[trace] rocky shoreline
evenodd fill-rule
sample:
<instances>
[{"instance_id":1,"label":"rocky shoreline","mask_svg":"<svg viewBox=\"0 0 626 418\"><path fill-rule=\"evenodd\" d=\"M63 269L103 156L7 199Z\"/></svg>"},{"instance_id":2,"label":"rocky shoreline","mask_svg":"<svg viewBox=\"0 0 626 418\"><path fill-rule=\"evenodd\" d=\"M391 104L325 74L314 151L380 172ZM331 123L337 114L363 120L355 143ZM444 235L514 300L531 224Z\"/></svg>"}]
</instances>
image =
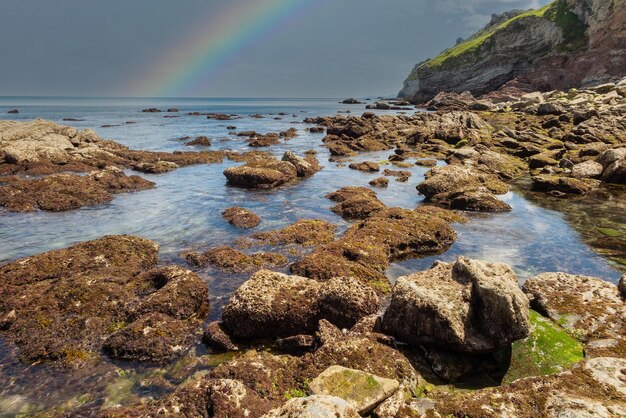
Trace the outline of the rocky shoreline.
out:
<instances>
[{"instance_id":1,"label":"rocky shoreline","mask_svg":"<svg viewBox=\"0 0 626 418\"><path fill-rule=\"evenodd\" d=\"M323 219L302 219L279 229L255 231L264 219L244 207L223 208L221 221L242 232L237 242L182 252L180 261L188 266L158 264L158 243L133 236L109 236L0 265L2 300L0 304L0 335L22 364L47 368L71 376L116 362L162 366L167 371L135 384L162 387L161 395L121 406L114 403L88 402L64 410L48 411L48 416L205 416L209 417L366 416L383 418L413 416L618 416L626 413L626 304L625 277L617 286L600 278L545 272L521 284L511 266L463 257L407 274L391 283L386 273L394 261L444 254L458 240L454 225L469 221L464 212L505 212L513 209L500 197L513 188L564 207L626 184L626 80L585 90L525 94L503 100L496 95L476 99L470 94L442 93L426 105L433 111L404 115L333 116L306 119L316 130L326 130L323 143L330 153L330 164L347 164L359 175L381 175L375 186L408 181L411 166L426 166L429 170L414 192L424 195L426 204L414 209L387 206L370 187L344 187L327 195L329 209L349 223L344 232ZM242 164L224 169L224 181L244 194L258 188L271 195L273 189L308 181L323 169L313 151L300 156L288 150L279 159L266 152L203 151L166 153L133 150L89 132L37 120L30 122L0 121L0 205L7 211L66 211L110 201L115 194L153 188L154 183L124 170L161 174L191 164L214 164L228 159ZM244 275L248 279L228 297L218 319L209 321L209 287L198 271L209 268ZM376 161L352 162L351 157L369 151L390 151L386 170ZM276 136L286 142L295 131ZM264 142L268 134L247 136ZM200 341L207 353L196 353Z\"/></svg>"}]
</instances>

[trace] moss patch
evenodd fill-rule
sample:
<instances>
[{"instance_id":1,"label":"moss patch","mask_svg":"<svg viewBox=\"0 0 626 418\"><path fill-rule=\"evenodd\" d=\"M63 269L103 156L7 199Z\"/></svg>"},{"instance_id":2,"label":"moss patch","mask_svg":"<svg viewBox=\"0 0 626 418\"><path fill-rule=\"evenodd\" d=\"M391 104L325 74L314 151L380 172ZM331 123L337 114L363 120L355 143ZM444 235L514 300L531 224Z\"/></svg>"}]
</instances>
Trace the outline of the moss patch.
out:
<instances>
[{"instance_id":1,"label":"moss patch","mask_svg":"<svg viewBox=\"0 0 626 418\"><path fill-rule=\"evenodd\" d=\"M520 378L532 376L550 375L563 371L584 358L582 345L559 327L532 310L530 314L531 328L531 335L526 339L513 343L513 347L511 363L509 370L504 378L503 383L509 383Z\"/></svg>"}]
</instances>

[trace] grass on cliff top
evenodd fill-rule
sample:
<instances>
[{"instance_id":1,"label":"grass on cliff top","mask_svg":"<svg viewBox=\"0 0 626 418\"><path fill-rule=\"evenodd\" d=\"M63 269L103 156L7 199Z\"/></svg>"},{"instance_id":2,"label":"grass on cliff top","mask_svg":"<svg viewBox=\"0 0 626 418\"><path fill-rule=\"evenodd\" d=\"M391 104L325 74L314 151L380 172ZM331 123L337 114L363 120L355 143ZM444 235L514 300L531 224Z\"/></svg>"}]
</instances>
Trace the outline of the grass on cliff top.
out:
<instances>
[{"instance_id":1,"label":"grass on cliff top","mask_svg":"<svg viewBox=\"0 0 626 418\"><path fill-rule=\"evenodd\" d=\"M419 68L427 67L432 69L436 69L441 67L452 59L470 53L476 53L481 47L489 42L494 34L524 19L532 17L544 18L554 22L562 29L564 37L564 49L576 49L584 46L586 27L568 7L564 0L557 0L541 8L522 13L506 21L480 31L466 40L444 51L436 57L424 63ZM418 78L415 70L409 77L410 80Z\"/></svg>"},{"instance_id":2,"label":"grass on cliff top","mask_svg":"<svg viewBox=\"0 0 626 418\"><path fill-rule=\"evenodd\" d=\"M520 378L555 374L567 369L584 358L582 344L569 335L565 330L534 311L530 311L531 333L528 338L513 343L510 367L502 383L509 383Z\"/></svg>"}]
</instances>

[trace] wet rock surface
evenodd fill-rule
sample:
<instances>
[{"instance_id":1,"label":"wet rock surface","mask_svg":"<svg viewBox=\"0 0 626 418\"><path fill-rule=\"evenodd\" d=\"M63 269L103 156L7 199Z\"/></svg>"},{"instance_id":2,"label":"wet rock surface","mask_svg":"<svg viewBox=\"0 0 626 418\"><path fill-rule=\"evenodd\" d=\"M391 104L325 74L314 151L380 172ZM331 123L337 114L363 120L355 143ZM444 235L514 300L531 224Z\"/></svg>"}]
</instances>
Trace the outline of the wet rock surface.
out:
<instances>
[{"instance_id":1,"label":"wet rock surface","mask_svg":"<svg viewBox=\"0 0 626 418\"><path fill-rule=\"evenodd\" d=\"M59 363L74 367L97 359L104 344L112 357L160 362L169 360L185 351L193 341L208 310L208 290L204 281L190 271L177 267L156 268L158 247L154 242L130 236L111 236L15 261L0 267L3 280L0 285L5 296L0 305L3 336L19 347L22 360L28 362L46 361ZM132 330L150 330L138 333Z\"/></svg>"}]
</instances>

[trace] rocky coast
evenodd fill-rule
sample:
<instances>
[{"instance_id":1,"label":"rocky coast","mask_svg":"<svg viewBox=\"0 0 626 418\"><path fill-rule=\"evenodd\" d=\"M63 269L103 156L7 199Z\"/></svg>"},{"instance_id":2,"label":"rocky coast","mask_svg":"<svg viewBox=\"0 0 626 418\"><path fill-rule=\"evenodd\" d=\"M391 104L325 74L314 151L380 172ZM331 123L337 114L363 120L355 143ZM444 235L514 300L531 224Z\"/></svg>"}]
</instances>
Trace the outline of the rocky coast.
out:
<instances>
[{"instance_id":1,"label":"rocky coast","mask_svg":"<svg viewBox=\"0 0 626 418\"><path fill-rule=\"evenodd\" d=\"M502 262L495 253L498 235L513 229L509 224L489 235L496 243L483 251L471 225L498 217L510 221L519 209L512 194L534 203L521 222L536 216L544 208L569 227L620 275L626 270L626 78L611 63L603 74L588 69L559 83L527 84L563 55L545 53L534 70L512 61L505 75L467 80L468 73L493 73L494 60L512 53L503 47L518 25L529 20L520 36L535 45L529 54L559 47L579 67L591 57L604 57L600 43L609 40L615 47L615 63L622 59L619 33L599 30L619 23L619 1L559 0L541 10L497 17L467 45L417 67L403 92L418 108L403 99L366 104L350 97L341 103L351 110L324 116L278 113L241 115L173 108L136 110L144 118L200 120L227 133L220 137L176 130L165 147L130 147L96 134L43 119L0 121L0 217L11 218L9 228L23 228L23 216L52 224L86 217L96 231L97 211L132 195L131 206L181 173L157 206L189 204L194 212L153 212L142 206L121 227L125 232L84 239L74 232L45 251L22 250L26 255L3 258L0 274L0 415L56 417L373 417L626 417L626 277L593 277L569 268L562 272ZM248 130L252 119L288 120L273 132ZM168 224L186 232L163 243L150 237ZM157 216L158 226L138 228L139 218ZM566 24L576 26L570 12L586 27L583 39ZM410 194L412 207L390 197L397 193ZM54 398L55 391L70 386L73 391L61 401ZM212 222L198 231L200 213ZM541 245L542 257L554 258L550 248ZM522 242L526 230L518 229L511 235Z\"/></svg>"},{"instance_id":2,"label":"rocky coast","mask_svg":"<svg viewBox=\"0 0 626 418\"><path fill-rule=\"evenodd\" d=\"M509 265L464 257L390 280L385 272L395 261L443 254L458 240L455 225L473 221L466 214L512 211L500 196L513 189L548 202L581 202L626 184L626 93L623 82L579 90L526 94L507 102L443 92L426 105L434 111L409 115L377 115L318 117L306 121L327 131L322 140L330 155L330 164L343 164L359 153L389 151L388 162L349 163L353 172L406 181L413 177L408 165L428 165L433 160L447 163L429 168L413 192L424 196L426 204L412 210L385 204L373 189L358 186L341 188L327 195L329 210L350 223L344 231L322 219L304 219L279 229L255 231L264 219L244 207L223 208L223 221L245 233L238 241L181 254L186 266L158 263L158 243L133 236L111 236L8 262L0 267L4 297L0 309L1 337L16 350L16 361L80 376L118 361L161 365L166 374L141 382L161 388L163 395L120 405L87 402L72 409L79 416L318 416L323 413L346 417L465 416L618 416L626 412L624 361L626 306L624 288L599 278L548 272L532 277L522 285ZM155 184L127 170L160 172L191 164L215 164L227 158L240 163L224 171L225 182L236 188L269 190L312 177L323 168L312 151L302 157L288 151L279 159L261 152L206 151L174 153L135 151L96 135L41 120L23 123L2 122L1 202L6 211L67 211L112 200L114 194L153 188ZM248 277L224 302L218 317L208 317L211 296L201 273L208 268ZM47 411L50 417L67 413L59 408ZM197 355L198 343L212 354Z\"/></svg>"}]
</instances>

